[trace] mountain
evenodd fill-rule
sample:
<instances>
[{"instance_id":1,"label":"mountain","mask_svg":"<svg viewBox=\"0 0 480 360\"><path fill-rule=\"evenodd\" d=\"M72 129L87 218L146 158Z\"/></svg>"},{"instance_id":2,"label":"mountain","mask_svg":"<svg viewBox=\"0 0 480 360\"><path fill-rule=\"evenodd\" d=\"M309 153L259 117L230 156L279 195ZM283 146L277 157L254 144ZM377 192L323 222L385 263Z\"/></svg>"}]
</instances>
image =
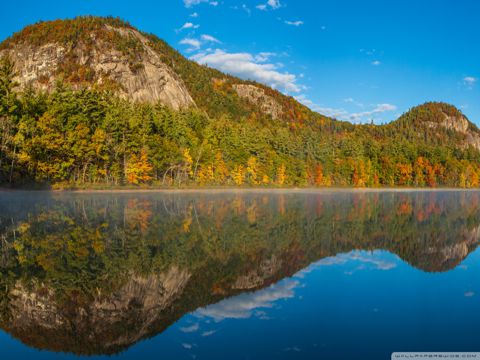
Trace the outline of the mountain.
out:
<instances>
[{"instance_id":1,"label":"mountain","mask_svg":"<svg viewBox=\"0 0 480 360\"><path fill-rule=\"evenodd\" d=\"M17 75L16 79L23 88L31 84L35 89L52 91L60 78L75 89L87 88L114 89L123 97L131 100L155 103L159 102L177 110L185 108L198 106L214 117L222 112L233 113L237 115L246 115L257 109L274 117L287 119L288 105L307 111L304 106L274 90L262 85L240 80L186 59L179 53L154 35L140 32L124 21L113 18L82 17L71 20L59 20L34 24L15 34L0 45L0 55L8 53L16 66Z\"/></svg>"},{"instance_id":2,"label":"mountain","mask_svg":"<svg viewBox=\"0 0 480 360\"><path fill-rule=\"evenodd\" d=\"M122 20L112 18L80 17L76 19L41 22L27 27L0 43L0 132L0 183L16 186L24 185L67 187L100 185L149 184L169 186L189 185L318 186L444 186L477 187L480 179L480 131L458 109L446 103L430 102L411 109L397 120L385 125L355 125L316 113L294 99L264 85L234 77L191 61L154 35L141 32Z\"/></svg>"},{"instance_id":3,"label":"mountain","mask_svg":"<svg viewBox=\"0 0 480 360\"><path fill-rule=\"evenodd\" d=\"M130 27L114 21L99 21L99 19L90 18L83 20L57 21L37 24L26 28L4 43L4 47L15 63L18 74L16 79L23 88L31 84L35 89L52 90L59 78L63 78L75 88L98 86L117 88L120 94L133 100L154 102L158 101L177 109L190 106L194 106L194 102L180 77L168 66L162 62L161 56L148 45L148 39Z\"/></svg>"},{"instance_id":4,"label":"mountain","mask_svg":"<svg viewBox=\"0 0 480 360\"><path fill-rule=\"evenodd\" d=\"M480 149L480 131L477 126L468 120L458 109L451 105L443 103L427 103L422 105L415 107L403 115L392 124L398 131L413 139L415 135L423 137L429 137L436 138L438 144L453 139L459 147L464 148L472 147L478 150ZM407 129L413 130L409 133Z\"/></svg>"}]
</instances>

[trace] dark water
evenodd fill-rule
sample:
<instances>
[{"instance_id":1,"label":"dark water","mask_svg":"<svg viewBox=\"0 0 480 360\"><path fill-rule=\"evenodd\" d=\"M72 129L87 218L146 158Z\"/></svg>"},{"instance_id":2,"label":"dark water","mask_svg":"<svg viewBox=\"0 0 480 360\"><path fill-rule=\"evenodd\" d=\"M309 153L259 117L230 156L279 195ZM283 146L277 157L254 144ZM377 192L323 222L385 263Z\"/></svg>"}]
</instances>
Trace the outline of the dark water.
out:
<instances>
[{"instance_id":1,"label":"dark water","mask_svg":"<svg viewBox=\"0 0 480 360\"><path fill-rule=\"evenodd\" d=\"M113 355L115 359L389 359L392 351L480 351L480 253L476 250L480 240L480 191L427 192L307 192L197 193L67 194L0 192L0 359L71 358L81 356L105 357Z\"/></svg>"}]
</instances>

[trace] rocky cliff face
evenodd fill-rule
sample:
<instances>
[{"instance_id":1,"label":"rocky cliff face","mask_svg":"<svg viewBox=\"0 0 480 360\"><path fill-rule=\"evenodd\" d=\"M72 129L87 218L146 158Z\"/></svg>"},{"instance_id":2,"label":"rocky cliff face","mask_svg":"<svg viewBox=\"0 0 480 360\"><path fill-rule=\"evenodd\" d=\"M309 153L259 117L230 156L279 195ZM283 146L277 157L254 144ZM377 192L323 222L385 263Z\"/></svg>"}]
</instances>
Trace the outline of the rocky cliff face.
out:
<instances>
[{"instance_id":1,"label":"rocky cliff face","mask_svg":"<svg viewBox=\"0 0 480 360\"><path fill-rule=\"evenodd\" d=\"M419 262L414 265L424 270L433 272L446 271L454 268L464 260L478 245L480 237L480 226L476 226L470 230L462 230L457 236L454 243L442 246L427 246L424 251L419 251L420 256Z\"/></svg>"},{"instance_id":2,"label":"rocky cliff face","mask_svg":"<svg viewBox=\"0 0 480 360\"><path fill-rule=\"evenodd\" d=\"M263 113L271 115L273 119L279 119L283 114L283 110L281 105L272 97L266 94L264 90L258 87L253 85L241 84L236 84L232 86L240 97L245 99L254 105L259 106L259 107Z\"/></svg>"},{"instance_id":3,"label":"rocky cliff face","mask_svg":"<svg viewBox=\"0 0 480 360\"><path fill-rule=\"evenodd\" d=\"M456 116L451 116L444 113L444 119L439 122L433 122L431 121L426 123L427 127L434 128L441 127L450 130L454 131L464 136L464 141L462 144L464 148L471 146L480 151L480 135L477 131L473 131L470 127L469 122L464 115Z\"/></svg>"},{"instance_id":4,"label":"rocky cliff face","mask_svg":"<svg viewBox=\"0 0 480 360\"><path fill-rule=\"evenodd\" d=\"M232 289L244 290L257 288L265 283L267 279L272 277L280 271L283 262L274 255L270 259L266 259L259 264L259 267L248 272L247 274L239 276L233 285Z\"/></svg>"},{"instance_id":5,"label":"rocky cliff face","mask_svg":"<svg viewBox=\"0 0 480 360\"><path fill-rule=\"evenodd\" d=\"M154 324L162 321L163 311L172 305L175 300L181 295L190 278L190 273L173 266L168 272L158 275L151 274L146 277L134 275L118 290L107 296L100 294L92 301L83 302L72 299L61 307L52 290L41 286L31 290L24 287L19 283L11 293L12 300L11 307L11 318L9 332L36 347L43 348L43 344L48 344L49 349L64 351L68 347L72 352L81 353L98 352L101 347L101 352L112 353L128 346L149 334ZM99 347L91 350L86 347L88 343L92 348Z\"/></svg>"},{"instance_id":6,"label":"rocky cliff face","mask_svg":"<svg viewBox=\"0 0 480 360\"><path fill-rule=\"evenodd\" d=\"M115 86L122 97L137 101L155 103L159 102L177 110L196 105L181 78L168 66L162 62L160 55L151 48L147 39L136 30L128 28L116 28L105 24L104 31L128 42L136 44L136 51L130 57L102 39L91 38L95 45L90 47L81 42L67 44L49 43L39 46L26 43L15 44L12 48L1 51L0 56L8 53L15 63L17 74L16 81L23 87L30 85L37 89L50 90L55 86L56 80L67 70L69 74L75 69L75 76L69 79L75 88L88 87L99 85L111 84Z\"/></svg>"}]
</instances>

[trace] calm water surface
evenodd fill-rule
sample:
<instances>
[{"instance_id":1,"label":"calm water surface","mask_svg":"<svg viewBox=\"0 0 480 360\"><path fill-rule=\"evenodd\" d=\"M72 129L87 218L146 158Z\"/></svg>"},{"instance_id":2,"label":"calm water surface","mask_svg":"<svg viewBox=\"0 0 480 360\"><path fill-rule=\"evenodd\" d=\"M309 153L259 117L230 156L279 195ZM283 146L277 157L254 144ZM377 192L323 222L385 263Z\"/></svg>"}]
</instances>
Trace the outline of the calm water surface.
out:
<instances>
[{"instance_id":1,"label":"calm water surface","mask_svg":"<svg viewBox=\"0 0 480 360\"><path fill-rule=\"evenodd\" d=\"M114 193L76 194L0 192L0 359L25 359L30 358L49 359L78 357L126 359L388 359L393 351L480 351L480 253L476 250L480 240L480 192L468 191L424 192L278 192L168 193Z\"/></svg>"}]
</instances>

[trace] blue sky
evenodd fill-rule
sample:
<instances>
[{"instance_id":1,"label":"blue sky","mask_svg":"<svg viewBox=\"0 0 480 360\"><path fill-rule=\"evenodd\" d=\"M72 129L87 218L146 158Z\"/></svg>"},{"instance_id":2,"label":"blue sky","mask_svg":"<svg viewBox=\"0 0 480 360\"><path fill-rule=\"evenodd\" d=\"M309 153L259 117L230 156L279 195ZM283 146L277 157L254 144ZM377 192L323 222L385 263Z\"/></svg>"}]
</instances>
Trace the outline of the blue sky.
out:
<instances>
[{"instance_id":1,"label":"blue sky","mask_svg":"<svg viewBox=\"0 0 480 360\"><path fill-rule=\"evenodd\" d=\"M315 110L333 116L354 122L386 122L394 119L411 107L427 101L446 101L458 107L474 122L480 126L480 48L477 44L480 33L480 1L472 0L401 0L364 0L317 0L138 0L134 1L106 0L20 0L2 4L0 40L27 25L37 21L91 14L119 16L144 31L151 32L164 39L188 57L238 76L261 81L297 98Z\"/></svg>"}]
</instances>

